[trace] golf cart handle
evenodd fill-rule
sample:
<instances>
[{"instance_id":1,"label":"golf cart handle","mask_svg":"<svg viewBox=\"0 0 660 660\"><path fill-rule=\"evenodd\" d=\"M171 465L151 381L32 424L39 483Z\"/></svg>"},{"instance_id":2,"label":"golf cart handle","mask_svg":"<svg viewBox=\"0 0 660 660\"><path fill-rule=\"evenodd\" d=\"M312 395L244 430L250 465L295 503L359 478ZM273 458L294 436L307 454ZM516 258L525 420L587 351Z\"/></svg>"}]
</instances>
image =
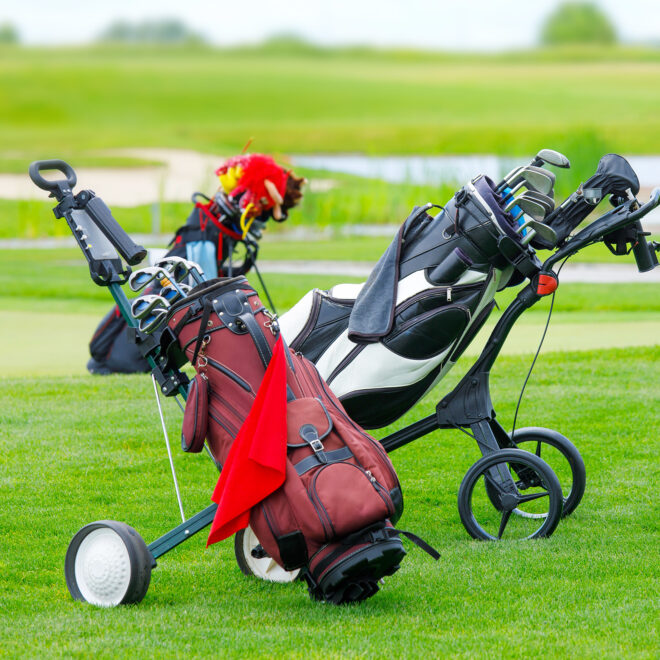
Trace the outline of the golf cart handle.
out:
<instances>
[{"instance_id":1,"label":"golf cart handle","mask_svg":"<svg viewBox=\"0 0 660 660\"><path fill-rule=\"evenodd\" d=\"M71 192L77 181L77 177L75 172L69 164L59 159L44 160L35 161L29 165L29 175L31 179L38 187L51 193L59 202L63 196ZM43 170L57 170L65 175L66 180L47 180L39 173Z\"/></svg>"},{"instance_id":2,"label":"golf cart handle","mask_svg":"<svg viewBox=\"0 0 660 660\"><path fill-rule=\"evenodd\" d=\"M586 246L602 240L606 236L613 232L636 223L660 204L660 188L655 188L647 202L635 210L631 210L636 200L628 201L605 214L577 233L560 248L553 253L543 264L543 271L550 270L554 264L576 253ZM639 236L640 242L645 243L634 252L641 273L657 265L657 261L651 266L649 259L654 260L655 254L648 256L646 248L651 249L648 245L644 236Z\"/></svg>"},{"instance_id":3,"label":"golf cart handle","mask_svg":"<svg viewBox=\"0 0 660 660\"><path fill-rule=\"evenodd\" d=\"M76 196L77 204L83 208L91 218L95 225L99 228L129 265L137 265L146 257L147 251L143 246L136 244L114 218L110 209L101 198L97 197L90 191L83 191Z\"/></svg>"}]
</instances>

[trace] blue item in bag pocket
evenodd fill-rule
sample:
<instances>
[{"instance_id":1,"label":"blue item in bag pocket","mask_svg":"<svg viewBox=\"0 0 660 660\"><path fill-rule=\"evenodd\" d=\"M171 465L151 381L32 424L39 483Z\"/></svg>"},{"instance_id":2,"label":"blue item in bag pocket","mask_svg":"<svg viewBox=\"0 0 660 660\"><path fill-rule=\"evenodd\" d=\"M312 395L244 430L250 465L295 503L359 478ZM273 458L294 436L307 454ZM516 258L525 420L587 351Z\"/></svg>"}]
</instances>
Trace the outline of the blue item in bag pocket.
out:
<instances>
[{"instance_id":1,"label":"blue item in bag pocket","mask_svg":"<svg viewBox=\"0 0 660 660\"><path fill-rule=\"evenodd\" d=\"M214 243L207 240L188 242L186 245L186 255L187 259L196 263L200 266L204 273L205 279L212 279L218 277L217 262L217 251Z\"/></svg>"}]
</instances>

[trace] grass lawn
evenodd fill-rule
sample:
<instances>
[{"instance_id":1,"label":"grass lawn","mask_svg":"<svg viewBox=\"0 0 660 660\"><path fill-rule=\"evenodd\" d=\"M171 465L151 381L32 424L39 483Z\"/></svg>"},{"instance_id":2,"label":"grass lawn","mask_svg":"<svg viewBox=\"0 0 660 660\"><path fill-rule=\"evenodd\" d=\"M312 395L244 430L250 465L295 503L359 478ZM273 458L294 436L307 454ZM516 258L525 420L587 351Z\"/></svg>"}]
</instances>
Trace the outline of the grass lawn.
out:
<instances>
[{"instance_id":1,"label":"grass lawn","mask_svg":"<svg viewBox=\"0 0 660 660\"><path fill-rule=\"evenodd\" d=\"M149 379L143 376L89 377L47 377L34 373L3 380L0 396L0 472L4 498L0 521L5 536L0 548L0 613L8 624L0 628L0 647L8 657L113 657L129 655L210 657L384 657L521 657L657 657L656 633L659 579L657 510L651 493L660 420L659 364L657 347L545 355L535 371L518 424L556 427L576 443L586 461L588 480L584 501L549 539L531 542L482 543L470 540L457 517L456 492L463 474L479 455L476 445L457 432L440 432L400 449L392 455L404 488L407 509L399 526L419 533L442 552L437 564L411 546L400 571L386 582L380 593L366 603L340 608L310 602L302 584L274 585L243 577L236 564L230 540L204 550L205 532L160 559L145 600L138 606L104 610L71 601L63 577L63 558L70 538L81 525L101 518L127 521L150 541L177 524L177 510ZM187 515L206 506L217 474L206 457L175 454ZM510 356L500 359L493 374L494 401L504 425L508 427L530 356ZM386 433L431 412L434 400L429 398ZM167 405L168 424L175 440L181 413Z\"/></svg>"},{"instance_id":2,"label":"grass lawn","mask_svg":"<svg viewBox=\"0 0 660 660\"><path fill-rule=\"evenodd\" d=\"M660 153L660 120L658 116L660 61L657 50L597 49L516 53L493 56L367 52L355 50L284 52L260 49L218 50L203 48L112 48L90 47L50 49L7 47L0 49L0 134L5 168L22 170L23 159L85 155L98 163L94 150L116 147L155 146L191 148L212 153L240 150L251 136L256 150L271 152L468 153L530 154L547 145L562 150L592 143L609 150L643 153ZM626 80L626 94L612 93L612 80Z\"/></svg>"},{"instance_id":3,"label":"grass lawn","mask_svg":"<svg viewBox=\"0 0 660 660\"><path fill-rule=\"evenodd\" d=\"M90 377L83 372L89 334L109 305L108 292L92 284L77 250L2 251L0 345L5 346L0 384L0 477L4 498L0 516L5 541L0 546L0 616L11 624L0 628L0 648L5 655L27 657L113 657L139 653L152 656L365 657L393 656L520 657L521 653L547 657L655 657L659 567L656 554L648 551L658 544L657 513L650 488L660 426L659 360L660 301L655 284L593 286L569 284L560 287L547 347L556 349L616 346L620 348L543 354L527 389L518 424L555 427L575 442L587 463L588 483L584 501L548 540L528 542L479 543L469 539L458 518L455 495L463 475L479 454L474 443L458 432L439 432L400 449L392 455L404 488L407 508L400 526L422 535L442 552L438 563L412 548L401 569L373 599L361 605L337 608L310 602L302 584L272 585L241 575L229 540L204 551L204 532L160 560L145 600L138 606L105 611L71 601L62 574L67 543L80 526L97 519L128 521L150 542L179 522L150 382L146 376ZM504 427L510 426L517 398L546 317L548 300L523 317L492 375L493 399ZM174 453L188 516L206 506L217 474L207 458ZM271 275L267 282L281 310L290 307L308 288L334 284L332 277ZM379 437L433 411L434 399L429 397L403 419L375 435ZM165 413L175 444L181 424L178 409L169 404ZM448 390L471 361L468 355L443 382L438 394ZM499 303L504 307L515 292L502 292Z\"/></svg>"}]
</instances>

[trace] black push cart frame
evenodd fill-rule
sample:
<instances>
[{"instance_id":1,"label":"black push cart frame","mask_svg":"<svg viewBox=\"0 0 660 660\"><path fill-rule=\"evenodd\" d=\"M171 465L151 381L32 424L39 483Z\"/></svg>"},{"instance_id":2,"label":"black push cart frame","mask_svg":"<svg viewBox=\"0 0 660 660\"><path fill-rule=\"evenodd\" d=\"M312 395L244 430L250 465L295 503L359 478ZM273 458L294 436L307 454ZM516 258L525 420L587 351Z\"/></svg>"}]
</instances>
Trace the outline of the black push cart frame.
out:
<instances>
[{"instance_id":1,"label":"black push cart frame","mask_svg":"<svg viewBox=\"0 0 660 660\"><path fill-rule=\"evenodd\" d=\"M493 454L518 447L516 442L497 421L490 393L490 372L512 328L523 313L557 288L559 279L552 267L597 241L617 245L616 255L633 252L640 273L658 266L656 253L660 248L658 243L648 241L639 220L660 204L660 188L655 188L648 202L640 206L635 198L613 200L617 206L568 239L543 264L539 262L525 273L529 280L505 310L492 331L481 354L453 390L439 401L434 413L380 439L384 449L391 452L438 429L460 429L474 437L485 459ZM65 219L88 262L92 280L98 285L107 287L133 334L134 339L149 363L154 378L165 396L187 396L188 378L170 359L168 349L174 338L167 335L167 330L157 336L140 333L122 286L128 279L131 269L146 256L146 250L133 242L112 216L109 208L89 190L74 195L72 190L77 180L74 170L62 160L36 161L28 171L35 184L50 193L58 202L54 210L56 217ZM217 504L212 504L148 545L153 562L212 523ZM490 481L502 510L512 508L506 506L507 493L515 493L516 485L510 472L494 459L482 471ZM48 180L41 175L42 170L57 170L65 175L65 180ZM520 477L526 467L514 463L514 468Z\"/></svg>"}]
</instances>

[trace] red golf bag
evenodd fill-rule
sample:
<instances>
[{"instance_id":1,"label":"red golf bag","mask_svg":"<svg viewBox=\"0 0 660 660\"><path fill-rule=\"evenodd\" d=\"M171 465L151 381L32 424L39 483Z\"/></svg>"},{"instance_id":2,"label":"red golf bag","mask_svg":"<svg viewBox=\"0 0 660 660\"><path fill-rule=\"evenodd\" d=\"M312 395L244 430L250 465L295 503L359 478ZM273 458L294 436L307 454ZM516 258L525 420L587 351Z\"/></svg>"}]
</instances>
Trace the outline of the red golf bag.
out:
<instances>
[{"instance_id":1,"label":"red golf bag","mask_svg":"<svg viewBox=\"0 0 660 660\"><path fill-rule=\"evenodd\" d=\"M209 541L219 540L247 525L247 510L250 524L265 551L286 570L301 568L313 598L337 603L361 600L376 593L380 577L396 572L405 553L398 532L391 527L402 514L403 502L398 478L384 448L350 419L309 360L283 346L278 326L245 278L220 278L199 286L171 309L168 325L178 339L178 348L198 371L190 390L185 413L182 445L185 451L201 451L205 439L222 472L214 500L220 502ZM279 481L274 476L278 469L282 470ZM266 482L272 485L261 494ZM243 475L251 475L246 484Z\"/></svg>"}]
</instances>

